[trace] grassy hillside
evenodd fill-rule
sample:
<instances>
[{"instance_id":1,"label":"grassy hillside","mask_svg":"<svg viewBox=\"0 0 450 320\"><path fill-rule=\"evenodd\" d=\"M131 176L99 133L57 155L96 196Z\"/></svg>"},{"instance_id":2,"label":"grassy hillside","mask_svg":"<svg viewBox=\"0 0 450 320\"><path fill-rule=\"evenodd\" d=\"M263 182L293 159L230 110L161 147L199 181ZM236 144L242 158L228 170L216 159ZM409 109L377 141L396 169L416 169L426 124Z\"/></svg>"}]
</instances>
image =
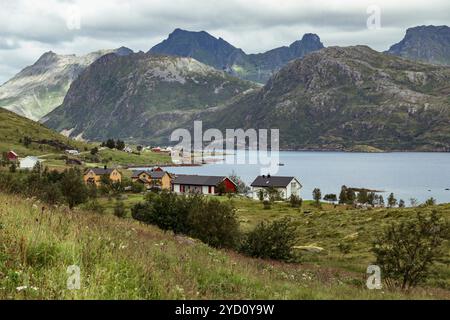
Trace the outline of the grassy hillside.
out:
<instances>
[{"instance_id":1,"label":"grassy hillside","mask_svg":"<svg viewBox=\"0 0 450 320\"><path fill-rule=\"evenodd\" d=\"M389 299L450 298L449 291L434 288L416 289L409 294L387 291L370 291L364 288L365 273L311 263L289 264L251 259L228 251L215 250L195 240L163 232L156 228L143 225L130 219L121 220L111 215L94 214L80 210L71 211L66 208L47 208L42 212L42 205L31 200L0 194L0 299L357 299ZM67 291L67 266L78 265L81 270L81 289L77 291Z\"/></svg>"},{"instance_id":2,"label":"grassy hillside","mask_svg":"<svg viewBox=\"0 0 450 320\"><path fill-rule=\"evenodd\" d=\"M84 149L84 147L88 147L88 144L82 142L78 142L65 137L38 123L15 114L0 107L0 151L15 150L20 156L33 155L41 155L51 152L55 152L55 148L42 144L32 143L29 147L25 147L22 142L25 136L29 137L34 140L52 140L61 142L65 144L73 146L75 148Z\"/></svg>"},{"instance_id":3,"label":"grassy hillside","mask_svg":"<svg viewBox=\"0 0 450 320\"><path fill-rule=\"evenodd\" d=\"M415 218L417 211L430 212L435 209L450 222L450 204L424 208L385 209L359 210L344 206L335 207L329 204L323 204L321 209L317 208L312 201L305 201L302 210L292 208L286 203L275 203L270 210L265 210L260 202L241 198L237 198L232 200L236 207L242 231L249 231L256 227L258 223L287 217L292 219L297 227L298 236L297 245L306 248L298 252L301 256L302 263L337 269L342 269L348 272L355 272L363 276L366 269L374 260L371 250L372 242L383 229L390 225ZM446 242L446 246L448 254L441 263L436 266L435 274L428 281L429 286L443 288L450 291L450 243ZM128 209L135 204L143 200L142 195L129 195L124 202ZM100 202L109 214L113 214L114 202L104 198ZM229 201L228 197L219 197L223 201Z\"/></svg>"},{"instance_id":4,"label":"grassy hillside","mask_svg":"<svg viewBox=\"0 0 450 320\"><path fill-rule=\"evenodd\" d=\"M89 154L90 150L95 144L91 143L76 141L66 137L48 128L41 124L17 115L0 107L0 153L6 151L13 150L18 153L20 157L32 155L39 156L44 160L46 165L52 168L66 168L65 160L60 157L65 151L45 144L34 142L27 146L23 144L24 137L29 137L34 141L39 141L46 140L59 142L81 151L81 159L84 160L84 156ZM150 152L144 152L140 155L130 154L116 150L105 149L99 152L98 158L102 163L92 163L86 161L87 166L103 166L105 160L109 166L130 165L140 165L171 164L170 155Z\"/></svg>"}]
</instances>

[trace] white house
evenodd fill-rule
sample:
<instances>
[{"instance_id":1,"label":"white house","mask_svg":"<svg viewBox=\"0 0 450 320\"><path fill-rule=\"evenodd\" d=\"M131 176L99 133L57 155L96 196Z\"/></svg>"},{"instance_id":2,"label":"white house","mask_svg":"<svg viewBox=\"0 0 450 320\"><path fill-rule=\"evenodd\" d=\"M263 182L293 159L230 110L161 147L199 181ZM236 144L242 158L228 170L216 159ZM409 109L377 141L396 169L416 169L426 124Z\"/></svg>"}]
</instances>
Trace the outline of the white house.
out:
<instances>
[{"instance_id":1,"label":"white house","mask_svg":"<svg viewBox=\"0 0 450 320\"><path fill-rule=\"evenodd\" d=\"M27 156L29 157L24 158L19 161L19 168L22 169L30 169L30 170L34 168L36 164L40 162L40 161L37 157L31 156Z\"/></svg>"},{"instance_id":2,"label":"white house","mask_svg":"<svg viewBox=\"0 0 450 320\"><path fill-rule=\"evenodd\" d=\"M65 152L70 155L76 156L80 155L80 152L77 150L66 150Z\"/></svg>"},{"instance_id":3,"label":"white house","mask_svg":"<svg viewBox=\"0 0 450 320\"><path fill-rule=\"evenodd\" d=\"M251 190L253 195L253 199L259 200L259 194L260 190L266 190L269 188L273 188L279 191L281 198L287 200L293 195L300 197L300 191L302 187L301 183L294 177L290 177L272 176L269 175L265 176L258 176L255 180L251 185Z\"/></svg>"},{"instance_id":4,"label":"white house","mask_svg":"<svg viewBox=\"0 0 450 320\"><path fill-rule=\"evenodd\" d=\"M223 188L223 192L228 193L237 193L237 187L235 183L228 178L224 176L209 176L187 175L177 175L172 182L172 191L179 194L189 194L194 193L206 195L214 195L219 194L219 187L222 183L224 190Z\"/></svg>"}]
</instances>

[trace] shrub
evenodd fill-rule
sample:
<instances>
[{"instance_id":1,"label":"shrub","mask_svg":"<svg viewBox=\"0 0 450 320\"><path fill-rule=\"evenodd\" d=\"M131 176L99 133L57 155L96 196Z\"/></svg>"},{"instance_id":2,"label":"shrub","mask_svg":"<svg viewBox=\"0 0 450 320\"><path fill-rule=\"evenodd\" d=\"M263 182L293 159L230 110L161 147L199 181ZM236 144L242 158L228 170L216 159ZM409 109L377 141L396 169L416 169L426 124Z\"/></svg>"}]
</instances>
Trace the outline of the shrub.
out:
<instances>
[{"instance_id":1,"label":"shrub","mask_svg":"<svg viewBox=\"0 0 450 320\"><path fill-rule=\"evenodd\" d=\"M80 171L77 169L69 169L64 172L64 175L61 181L61 191L64 198L67 203L71 209L75 206L83 203L88 200L88 190L86 186L82 180Z\"/></svg>"},{"instance_id":2,"label":"shrub","mask_svg":"<svg viewBox=\"0 0 450 320\"><path fill-rule=\"evenodd\" d=\"M158 194L152 193L146 196L146 202L135 205L132 209L132 217L137 220L146 223L155 225L164 230L170 230L174 232L188 235L197 238L214 247L224 247L231 248L236 246L239 239L239 224L235 214L235 210L231 203L224 203L215 199L209 200L200 195L180 196L164 191Z\"/></svg>"},{"instance_id":3,"label":"shrub","mask_svg":"<svg viewBox=\"0 0 450 320\"><path fill-rule=\"evenodd\" d=\"M320 206L320 201L322 198L322 194L320 189L317 188L313 190L313 198L315 202L316 206Z\"/></svg>"},{"instance_id":4,"label":"shrub","mask_svg":"<svg viewBox=\"0 0 450 320\"><path fill-rule=\"evenodd\" d=\"M303 201L299 196L292 194L289 200L290 204L292 208L300 208L302 207Z\"/></svg>"},{"instance_id":5,"label":"shrub","mask_svg":"<svg viewBox=\"0 0 450 320\"><path fill-rule=\"evenodd\" d=\"M132 192L138 194L136 193L141 193L145 191L145 187L142 183L134 182L131 186L131 190Z\"/></svg>"},{"instance_id":6,"label":"shrub","mask_svg":"<svg viewBox=\"0 0 450 320\"><path fill-rule=\"evenodd\" d=\"M263 202L264 210L270 210L271 208L271 202L267 200L264 200Z\"/></svg>"},{"instance_id":7,"label":"shrub","mask_svg":"<svg viewBox=\"0 0 450 320\"><path fill-rule=\"evenodd\" d=\"M449 225L434 210L431 215L425 215L419 212L416 219L403 222L397 225L390 226L382 235L379 235L374 243L372 250L376 257L376 264L380 266L389 286L398 286L403 289L407 289L415 286L424 281L429 275L431 266L441 257L443 253L441 247L444 240L449 238Z\"/></svg>"},{"instance_id":8,"label":"shrub","mask_svg":"<svg viewBox=\"0 0 450 320\"><path fill-rule=\"evenodd\" d=\"M124 204L123 201L117 201L114 208L114 215L117 217L121 218L125 218L126 216L126 209Z\"/></svg>"},{"instance_id":9,"label":"shrub","mask_svg":"<svg viewBox=\"0 0 450 320\"><path fill-rule=\"evenodd\" d=\"M282 219L269 224L264 222L260 223L255 229L246 235L244 242L241 248L241 252L252 257L267 259L265 258L288 261L293 259L292 248L295 244L297 236L296 233L296 228L292 223L290 219Z\"/></svg>"},{"instance_id":10,"label":"shrub","mask_svg":"<svg viewBox=\"0 0 450 320\"><path fill-rule=\"evenodd\" d=\"M425 204L423 205L428 206L432 206L436 205L436 198L435 200L432 196L430 199L426 200Z\"/></svg>"},{"instance_id":11,"label":"shrub","mask_svg":"<svg viewBox=\"0 0 450 320\"><path fill-rule=\"evenodd\" d=\"M179 197L175 194L165 191L158 194L151 194L146 203L135 205L132 210L132 215L134 219L150 224L156 225L164 231L171 230L177 233L187 233L188 230L187 225L187 216L189 212L188 202L187 202L185 197Z\"/></svg>"},{"instance_id":12,"label":"shrub","mask_svg":"<svg viewBox=\"0 0 450 320\"><path fill-rule=\"evenodd\" d=\"M238 243L240 235L239 228L239 223L236 216L235 208L228 202L221 202L215 199L208 200L202 199L202 201L195 201L190 207L188 218L189 234L193 237L197 238L206 243L214 247L221 248L235 248Z\"/></svg>"}]
</instances>

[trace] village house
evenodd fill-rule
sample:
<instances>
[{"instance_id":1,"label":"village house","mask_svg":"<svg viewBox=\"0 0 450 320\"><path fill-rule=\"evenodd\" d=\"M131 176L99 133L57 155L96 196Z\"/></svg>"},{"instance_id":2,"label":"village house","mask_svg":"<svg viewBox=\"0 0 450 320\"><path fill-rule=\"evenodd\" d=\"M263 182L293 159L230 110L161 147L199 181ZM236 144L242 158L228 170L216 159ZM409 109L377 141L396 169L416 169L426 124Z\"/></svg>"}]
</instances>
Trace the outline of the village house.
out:
<instances>
[{"instance_id":1,"label":"village house","mask_svg":"<svg viewBox=\"0 0 450 320\"><path fill-rule=\"evenodd\" d=\"M171 190L171 184L172 176L168 173L159 168L149 171L134 171L132 177L132 181L135 183L142 183L148 189L156 188L164 190Z\"/></svg>"},{"instance_id":2,"label":"village house","mask_svg":"<svg viewBox=\"0 0 450 320\"><path fill-rule=\"evenodd\" d=\"M11 150L6 153L6 160L12 163L14 163L18 162L19 158L18 154Z\"/></svg>"},{"instance_id":3,"label":"village house","mask_svg":"<svg viewBox=\"0 0 450 320\"><path fill-rule=\"evenodd\" d=\"M40 161L37 157L33 156L29 156L27 157L19 160L19 168L25 170L29 170L33 169L36 165L36 164L40 163Z\"/></svg>"},{"instance_id":4,"label":"village house","mask_svg":"<svg viewBox=\"0 0 450 320\"><path fill-rule=\"evenodd\" d=\"M223 189L222 192L227 193L237 193L237 187L235 183L228 178L223 176L210 176L188 175L177 175L174 179L172 183L172 191L179 194L184 194L195 193L207 195L215 195L220 193L220 186L222 185Z\"/></svg>"},{"instance_id":5,"label":"village house","mask_svg":"<svg viewBox=\"0 0 450 320\"><path fill-rule=\"evenodd\" d=\"M253 195L253 199L259 200L260 189L261 190L267 191L270 187L278 191L282 199L288 200L292 195L300 196L300 191L302 187L301 183L294 177L270 176L271 175L263 176L258 176L251 185L251 190Z\"/></svg>"},{"instance_id":6,"label":"village house","mask_svg":"<svg viewBox=\"0 0 450 320\"><path fill-rule=\"evenodd\" d=\"M80 155L80 152L77 150L65 150L66 154L73 155L71 156L76 156Z\"/></svg>"},{"instance_id":7,"label":"village house","mask_svg":"<svg viewBox=\"0 0 450 320\"><path fill-rule=\"evenodd\" d=\"M108 178L110 182L115 183L119 183L122 181L122 177L121 173L117 170L116 169L100 168L94 168L90 169L87 169L84 174L83 178L84 182L88 185L96 185L97 187L101 186L102 181L102 177L104 177Z\"/></svg>"},{"instance_id":8,"label":"village house","mask_svg":"<svg viewBox=\"0 0 450 320\"><path fill-rule=\"evenodd\" d=\"M132 148L131 148L127 146L128 147L126 147L122 150L127 153L132 153L133 152Z\"/></svg>"}]
</instances>

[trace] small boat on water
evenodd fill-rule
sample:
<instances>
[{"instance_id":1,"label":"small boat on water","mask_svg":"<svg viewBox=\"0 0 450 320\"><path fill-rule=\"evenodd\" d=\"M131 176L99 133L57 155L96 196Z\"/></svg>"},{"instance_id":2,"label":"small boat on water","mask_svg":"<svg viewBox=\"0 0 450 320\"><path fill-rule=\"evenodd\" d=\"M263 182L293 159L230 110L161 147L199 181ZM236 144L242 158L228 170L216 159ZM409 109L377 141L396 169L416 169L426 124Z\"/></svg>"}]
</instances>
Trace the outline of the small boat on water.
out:
<instances>
[{"instance_id":1,"label":"small boat on water","mask_svg":"<svg viewBox=\"0 0 450 320\"><path fill-rule=\"evenodd\" d=\"M280 163L277 165L281 167L284 166L286 165L283 163Z\"/></svg>"}]
</instances>

